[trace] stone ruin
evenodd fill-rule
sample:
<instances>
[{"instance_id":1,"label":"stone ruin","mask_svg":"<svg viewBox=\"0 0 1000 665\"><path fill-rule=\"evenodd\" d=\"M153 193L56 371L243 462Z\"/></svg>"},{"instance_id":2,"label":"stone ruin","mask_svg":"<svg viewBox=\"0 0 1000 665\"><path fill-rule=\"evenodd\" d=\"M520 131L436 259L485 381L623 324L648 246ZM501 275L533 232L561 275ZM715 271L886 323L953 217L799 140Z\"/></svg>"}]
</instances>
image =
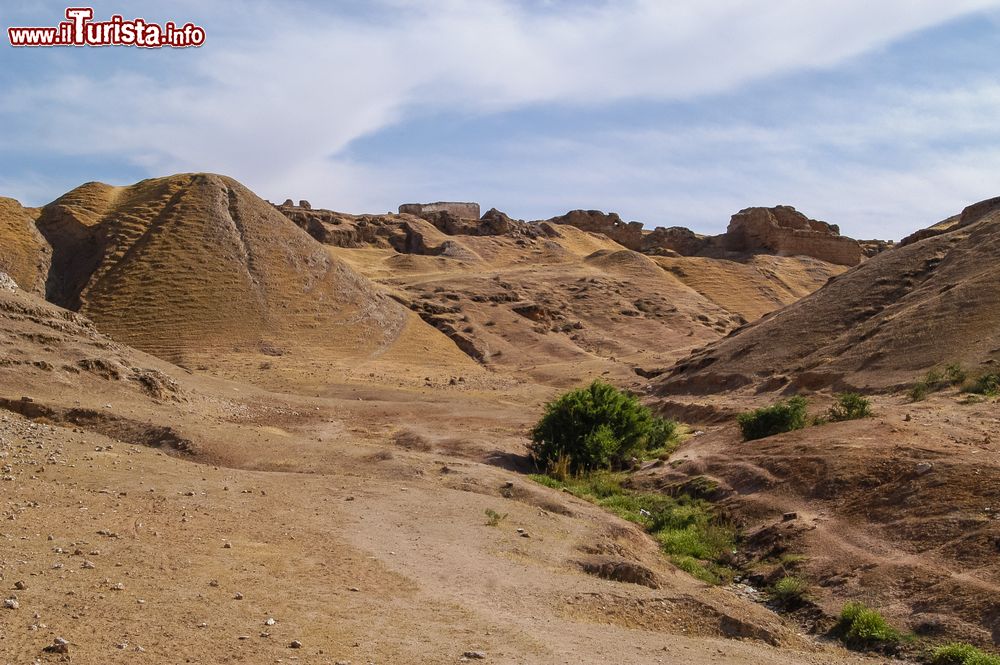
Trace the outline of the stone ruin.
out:
<instances>
[{"instance_id":1,"label":"stone ruin","mask_svg":"<svg viewBox=\"0 0 1000 665\"><path fill-rule=\"evenodd\" d=\"M433 213L446 213L454 217L461 219L469 219L476 220L480 219L480 204L472 202L437 202L424 204L415 203L401 204L398 209L399 214L410 214L418 216L422 216Z\"/></svg>"}]
</instances>

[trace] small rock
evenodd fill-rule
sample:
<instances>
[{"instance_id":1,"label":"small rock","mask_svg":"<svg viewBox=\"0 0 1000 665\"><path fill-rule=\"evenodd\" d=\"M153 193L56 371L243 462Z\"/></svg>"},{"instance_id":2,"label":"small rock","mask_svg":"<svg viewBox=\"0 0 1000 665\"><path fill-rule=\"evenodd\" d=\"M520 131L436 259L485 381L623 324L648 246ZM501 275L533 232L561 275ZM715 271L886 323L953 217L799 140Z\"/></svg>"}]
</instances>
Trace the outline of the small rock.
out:
<instances>
[{"instance_id":1,"label":"small rock","mask_svg":"<svg viewBox=\"0 0 1000 665\"><path fill-rule=\"evenodd\" d=\"M294 640L289 643L289 648L295 649L299 649L303 647L301 642L297 640Z\"/></svg>"},{"instance_id":2,"label":"small rock","mask_svg":"<svg viewBox=\"0 0 1000 665\"><path fill-rule=\"evenodd\" d=\"M67 654L69 650L69 645L68 641L60 637L56 637L51 645L44 647L43 651L47 653Z\"/></svg>"},{"instance_id":3,"label":"small rock","mask_svg":"<svg viewBox=\"0 0 1000 665\"><path fill-rule=\"evenodd\" d=\"M4 600L4 608L9 609L15 610L19 608L19 601L15 598L11 597Z\"/></svg>"},{"instance_id":4,"label":"small rock","mask_svg":"<svg viewBox=\"0 0 1000 665\"><path fill-rule=\"evenodd\" d=\"M92 562L88 560L84 560L81 565L81 568L86 569L92 569L96 568L96 565Z\"/></svg>"},{"instance_id":5,"label":"small rock","mask_svg":"<svg viewBox=\"0 0 1000 665\"><path fill-rule=\"evenodd\" d=\"M273 618L269 618L264 621L264 625L271 626L275 625L277 621Z\"/></svg>"},{"instance_id":6,"label":"small rock","mask_svg":"<svg viewBox=\"0 0 1000 665\"><path fill-rule=\"evenodd\" d=\"M235 592L234 599L237 600L243 600L244 596L241 592L237 592L236 594Z\"/></svg>"},{"instance_id":7,"label":"small rock","mask_svg":"<svg viewBox=\"0 0 1000 665\"><path fill-rule=\"evenodd\" d=\"M227 541L223 543L223 548L228 549L232 548L231 542Z\"/></svg>"},{"instance_id":8,"label":"small rock","mask_svg":"<svg viewBox=\"0 0 1000 665\"><path fill-rule=\"evenodd\" d=\"M794 520L798 518L797 512L787 512L782 515L782 521L786 522Z\"/></svg>"},{"instance_id":9,"label":"small rock","mask_svg":"<svg viewBox=\"0 0 1000 665\"><path fill-rule=\"evenodd\" d=\"M19 580L14 583L14 588L17 590L25 590L27 589L27 585L23 581Z\"/></svg>"},{"instance_id":10,"label":"small rock","mask_svg":"<svg viewBox=\"0 0 1000 665\"><path fill-rule=\"evenodd\" d=\"M928 462L921 462L916 464L914 468L914 472L919 476L925 475L930 472L933 468L933 464Z\"/></svg>"},{"instance_id":11,"label":"small rock","mask_svg":"<svg viewBox=\"0 0 1000 665\"><path fill-rule=\"evenodd\" d=\"M468 651L463 654L464 658L471 659L486 659L486 653L481 651Z\"/></svg>"}]
</instances>

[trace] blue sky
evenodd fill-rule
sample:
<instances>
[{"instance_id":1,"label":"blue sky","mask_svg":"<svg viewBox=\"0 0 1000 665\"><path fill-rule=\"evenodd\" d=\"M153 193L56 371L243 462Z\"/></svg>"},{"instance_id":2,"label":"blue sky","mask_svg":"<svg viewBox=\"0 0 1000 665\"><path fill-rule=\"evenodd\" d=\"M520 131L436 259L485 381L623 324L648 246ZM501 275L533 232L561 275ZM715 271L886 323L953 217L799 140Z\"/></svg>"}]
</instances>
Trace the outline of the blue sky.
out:
<instances>
[{"instance_id":1,"label":"blue sky","mask_svg":"<svg viewBox=\"0 0 1000 665\"><path fill-rule=\"evenodd\" d=\"M0 56L0 193L37 206L90 179L120 184L174 172L211 171L230 174L270 200L307 198L315 205L353 212L385 212L406 201L474 200L524 219L546 218L576 208L611 210L650 226L681 225L712 234L723 231L731 214L748 205L790 204L857 237L898 238L1000 191L1000 0L895 0L639 1L599 2L487 0L298 2L181 2L120 2L93 5L98 20L114 14L204 25L209 36L203 48L170 51L127 48L12 49L3 39ZM12 0L0 7L2 26L57 24L66 4Z\"/></svg>"}]
</instances>

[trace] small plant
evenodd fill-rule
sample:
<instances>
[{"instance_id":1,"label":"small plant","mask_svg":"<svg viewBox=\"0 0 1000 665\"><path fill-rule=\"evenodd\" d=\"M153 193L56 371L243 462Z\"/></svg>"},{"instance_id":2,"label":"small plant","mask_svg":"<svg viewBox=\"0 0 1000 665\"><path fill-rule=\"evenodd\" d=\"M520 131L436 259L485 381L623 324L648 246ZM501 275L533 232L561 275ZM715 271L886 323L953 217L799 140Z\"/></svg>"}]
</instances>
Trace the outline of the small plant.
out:
<instances>
[{"instance_id":1,"label":"small plant","mask_svg":"<svg viewBox=\"0 0 1000 665\"><path fill-rule=\"evenodd\" d=\"M829 409L828 416L831 421L838 422L842 421L866 418L872 416L871 401L858 393L847 392L836 395L836 403Z\"/></svg>"},{"instance_id":2,"label":"small plant","mask_svg":"<svg viewBox=\"0 0 1000 665\"><path fill-rule=\"evenodd\" d=\"M844 606L841 613L839 627L845 642L852 645L866 648L885 645L895 645L901 638L900 632L891 626L881 614L861 603L851 602Z\"/></svg>"},{"instance_id":3,"label":"small plant","mask_svg":"<svg viewBox=\"0 0 1000 665\"><path fill-rule=\"evenodd\" d=\"M802 578L794 576L785 576L776 582L772 588L770 595L773 600L783 605L788 605L797 604L803 601L807 597L808 591L808 585Z\"/></svg>"},{"instance_id":4,"label":"small plant","mask_svg":"<svg viewBox=\"0 0 1000 665\"><path fill-rule=\"evenodd\" d=\"M928 371L923 378L914 385L909 392L909 396L912 401L920 401L926 398L930 393L939 391L949 387L963 383L967 377L966 371L959 364L950 364L942 370L936 368Z\"/></svg>"},{"instance_id":5,"label":"small plant","mask_svg":"<svg viewBox=\"0 0 1000 665\"><path fill-rule=\"evenodd\" d=\"M994 397L1000 396L1000 373L988 373L978 377L963 388L964 392Z\"/></svg>"},{"instance_id":6,"label":"small plant","mask_svg":"<svg viewBox=\"0 0 1000 665\"><path fill-rule=\"evenodd\" d=\"M485 514L487 518L486 525L492 527L497 527L504 520L508 517L508 514L502 514L492 509L485 509Z\"/></svg>"},{"instance_id":7,"label":"small plant","mask_svg":"<svg viewBox=\"0 0 1000 665\"><path fill-rule=\"evenodd\" d=\"M758 439L780 433L804 428L807 423L806 408L808 403L804 397L797 396L787 400L749 412L741 413L737 420L745 441Z\"/></svg>"},{"instance_id":8,"label":"small plant","mask_svg":"<svg viewBox=\"0 0 1000 665\"><path fill-rule=\"evenodd\" d=\"M544 414L531 433L532 442L530 449L537 465L549 472L557 466L567 467L569 474L575 474L601 469L623 469L632 457L641 457L649 448L664 447L676 433L676 424L656 417L632 395L598 380L587 387L571 391L547 404Z\"/></svg>"},{"instance_id":9,"label":"small plant","mask_svg":"<svg viewBox=\"0 0 1000 665\"><path fill-rule=\"evenodd\" d=\"M1000 665L1000 656L989 654L971 645L963 643L953 643L939 647L932 652L931 661L932 665Z\"/></svg>"},{"instance_id":10,"label":"small plant","mask_svg":"<svg viewBox=\"0 0 1000 665\"><path fill-rule=\"evenodd\" d=\"M783 553L778 560L783 567L789 568L797 566L807 561L808 557L802 554L792 553Z\"/></svg>"}]
</instances>

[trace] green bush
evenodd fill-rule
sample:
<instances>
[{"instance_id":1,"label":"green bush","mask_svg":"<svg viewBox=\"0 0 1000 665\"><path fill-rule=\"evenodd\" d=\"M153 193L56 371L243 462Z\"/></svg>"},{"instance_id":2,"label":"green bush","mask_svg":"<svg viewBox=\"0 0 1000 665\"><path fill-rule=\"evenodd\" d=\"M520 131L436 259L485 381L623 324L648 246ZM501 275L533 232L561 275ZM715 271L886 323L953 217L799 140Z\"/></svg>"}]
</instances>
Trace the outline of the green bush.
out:
<instances>
[{"instance_id":1,"label":"green bush","mask_svg":"<svg viewBox=\"0 0 1000 665\"><path fill-rule=\"evenodd\" d=\"M939 647L933 651L931 658L932 665L1000 665L1000 656L989 654L971 645L962 643L954 643Z\"/></svg>"},{"instance_id":2,"label":"green bush","mask_svg":"<svg viewBox=\"0 0 1000 665\"><path fill-rule=\"evenodd\" d=\"M1000 396L1000 373L987 373L977 378L968 385L963 388L964 392L985 395L991 397Z\"/></svg>"},{"instance_id":3,"label":"green bush","mask_svg":"<svg viewBox=\"0 0 1000 665\"><path fill-rule=\"evenodd\" d=\"M546 405L545 413L531 433L532 442L531 451L536 463L547 470L562 464L573 474L599 469L623 468L630 458L640 456L650 447L663 447L676 432L676 424L656 417L633 396L599 380L587 387L571 391Z\"/></svg>"},{"instance_id":4,"label":"green bush","mask_svg":"<svg viewBox=\"0 0 1000 665\"><path fill-rule=\"evenodd\" d=\"M776 582L772 588L770 594L772 599L785 605L799 602L804 600L808 592L808 585L802 578L794 576L785 576Z\"/></svg>"},{"instance_id":5,"label":"green bush","mask_svg":"<svg viewBox=\"0 0 1000 665\"><path fill-rule=\"evenodd\" d=\"M807 423L806 411L807 403L805 397L797 396L785 401L779 402L773 405L752 411L739 414L738 421L744 440L754 440L780 433L804 428Z\"/></svg>"},{"instance_id":6,"label":"green bush","mask_svg":"<svg viewBox=\"0 0 1000 665\"><path fill-rule=\"evenodd\" d=\"M849 392L836 395L836 402L829 410L829 419L835 422L865 418L872 416L871 404L870 400L859 394Z\"/></svg>"},{"instance_id":7,"label":"green bush","mask_svg":"<svg viewBox=\"0 0 1000 665\"><path fill-rule=\"evenodd\" d=\"M675 565L704 581L716 584L730 581L735 572L718 562L735 547L736 531L719 518L709 502L686 495L672 496L662 493L629 489L622 486L623 473L599 471L559 481L547 475L532 475L532 480L555 489L563 489L578 497L592 502L625 519L640 525L650 533Z\"/></svg>"},{"instance_id":8,"label":"green bush","mask_svg":"<svg viewBox=\"0 0 1000 665\"><path fill-rule=\"evenodd\" d=\"M840 626L843 638L848 644L867 647L876 646L882 644L894 644L900 640L901 636L898 630L894 628L876 611L858 602L846 603L842 610L840 620Z\"/></svg>"}]
</instances>

